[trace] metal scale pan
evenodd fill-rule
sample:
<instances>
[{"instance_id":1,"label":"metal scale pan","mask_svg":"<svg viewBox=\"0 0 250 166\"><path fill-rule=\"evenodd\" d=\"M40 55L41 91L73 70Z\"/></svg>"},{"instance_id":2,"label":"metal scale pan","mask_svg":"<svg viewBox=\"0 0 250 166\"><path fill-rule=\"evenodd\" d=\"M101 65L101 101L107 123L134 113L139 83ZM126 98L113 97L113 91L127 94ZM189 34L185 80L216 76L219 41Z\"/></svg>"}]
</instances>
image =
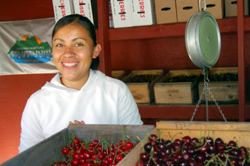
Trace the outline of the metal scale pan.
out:
<instances>
[{"instance_id":1,"label":"metal scale pan","mask_svg":"<svg viewBox=\"0 0 250 166\"><path fill-rule=\"evenodd\" d=\"M193 15L191 17L187 23L185 33L185 41L186 47L189 57L194 64L199 67L202 68L206 67L209 68L213 67L215 65L219 58L221 49L221 40L220 31L217 23L216 20L211 13L205 11L206 7L206 5L205 5L204 9L201 9L200 0L199 5L201 12L196 13ZM205 0L204 0L204 4L206 4Z\"/></svg>"}]
</instances>

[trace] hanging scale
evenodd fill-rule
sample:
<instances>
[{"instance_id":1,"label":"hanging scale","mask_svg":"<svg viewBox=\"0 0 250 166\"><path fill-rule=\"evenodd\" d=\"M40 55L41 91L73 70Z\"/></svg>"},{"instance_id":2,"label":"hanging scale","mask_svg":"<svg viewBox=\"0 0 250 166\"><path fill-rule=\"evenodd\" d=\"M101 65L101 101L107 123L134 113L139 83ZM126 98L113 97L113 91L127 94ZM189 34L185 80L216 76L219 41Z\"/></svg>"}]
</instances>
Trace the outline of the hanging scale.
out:
<instances>
[{"instance_id":1,"label":"hanging scale","mask_svg":"<svg viewBox=\"0 0 250 166\"><path fill-rule=\"evenodd\" d=\"M190 121L193 121L195 115L197 111L203 97L205 94L206 108L206 120L209 121L208 102L208 93L210 94L214 102L226 123L227 121L225 117L209 87L208 69L214 66L218 60L220 55L221 47L221 42L220 31L217 23L215 18L213 17L211 13L205 11L206 9L206 0L199 0L199 8L201 12L193 14L187 23L185 33L185 41L186 47L189 57L194 64L202 69L202 73L204 76L204 87ZM201 1L204 1L204 8L201 8Z\"/></svg>"}]
</instances>

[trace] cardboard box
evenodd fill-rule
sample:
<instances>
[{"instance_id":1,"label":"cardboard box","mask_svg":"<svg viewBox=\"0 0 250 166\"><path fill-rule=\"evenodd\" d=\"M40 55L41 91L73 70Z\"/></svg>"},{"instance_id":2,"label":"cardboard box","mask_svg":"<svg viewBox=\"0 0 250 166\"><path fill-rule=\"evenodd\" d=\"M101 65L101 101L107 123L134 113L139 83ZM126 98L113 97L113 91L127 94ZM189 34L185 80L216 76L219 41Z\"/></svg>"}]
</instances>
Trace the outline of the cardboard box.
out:
<instances>
[{"instance_id":1,"label":"cardboard box","mask_svg":"<svg viewBox=\"0 0 250 166\"><path fill-rule=\"evenodd\" d=\"M202 122L172 121L161 121L156 123L156 127L150 134L156 134L159 138L159 133L161 133L161 138L165 140L165 141L169 140L171 141L173 136L174 136L173 140L178 139L182 140L183 136L189 136L192 138L197 137L195 138L208 137L215 139L219 137L226 143L227 143L231 140L237 141L237 144L240 146L250 147L249 136L250 138L250 124L247 122ZM143 151L143 146L137 146L117 165L130 166L134 166L138 160L140 155ZM149 142L149 138L147 137L142 140L143 145Z\"/></svg>"},{"instance_id":2,"label":"cardboard box","mask_svg":"<svg viewBox=\"0 0 250 166\"><path fill-rule=\"evenodd\" d=\"M67 15L74 13L73 5L71 0L53 0L53 4L54 14L55 20L56 22L61 18Z\"/></svg>"},{"instance_id":3,"label":"cardboard box","mask_svg":"<svg viewBox=\"0 0 250 166\"><path fill-rule=\"evenodd\" d=\"M213 17L216 19L222 19L224 16L224 0L206 0L206 10L204 11L209 12L213 15ZM204 8L204 1L201 1L201 8ZM199 12L201 12L200 10L199 8Z\"/></svg>"},{"instance_id":4,"label":"cardboard box","mask_svg":"<svg viewBox=\"0 0 250 166\"><path fill-rule=\"evenodd\" d=\"M151 25L156 23L154 7L154 1L152 0L133 0L131 1L132 13L132 22L133 26L138 26Z\"/></svg>"},{"instance_id":5,"label":"cardboard box","mask_svg":"<svg viewBox=\"0 0 250 166\"><path fill-rule=\"evenodd\" d=\"M210 90L211 90L214 97L218 103L224 103L228 104L233 103L238 103L238 81L221 81L219 82L211 81L209 82L208 82ZM227 73L238 73L238 68L236 67L220 67L216 68L210 68L208 72L208 73L212 75L216 74ZM200 82L199 85L199 96L200 96L203 90L204 86L204 82ZM208 95L208 100L210 103L214 103L213 99L209 93ZM205 101L205 93L202 100L203 104Z\"/></svg>"},{"instance_id":6,"label":"cardboard box","mask_svg":"<svg viewBox=\"0 0 250 166\"><path fill-rule=\"evenodd\" d=\"M109 27L112 28L114 27L113 20L112 10L111 1L109 0Z\"/></svg>"},{"instance_id":7,"label":"cardboard box","mask_svg":"<svg viewBox=\"0 0 250 166\"><path fill-rule=\"evenodd\" d=\"M156 18L157 24L176 23L177 21L177 16L176 5L176 1L174 0L155 0L155 8Z\"/></svg>"},{"instance_id":8,"label":"cardboard box","mask_svg":"<svg viewBox=\"0 0 250 166\"><path fill-rule=\"evenodd\" d=\"M61 157L59 150L58 152L59 146L64 147L68 143L70 134L73 132L75 136L82 140L85 138L88 140L91 138L91 140L97 139L97 140L106 138L108 142L112 142L115 144L119 144L119 141L122 140L122 135L123 127L125 127L125 134L126 132L125 139L127 134L130 138L138 136L142 139L146 137L146 133L152 131L155 127L152 125L94 125L83 125L79 124L77 125L70 125L65 129L48 138L34 146L21 153L7 161L0 166L42 166L40 165L46 166L50 166L52 162L52 159L60 159ZM49 160L50 164L45 162Z\"/></svg>"},{"instance_id":9,"label":"cardboard box","mask_svg":"<svg viewBox=\"0 0 250 166\"><path fill-rule=\"evenodd\" d=\"M114 28L131 27L132 27L132 19L131 4L131 0L111 0L112 9L112 13L113 17Z\"/></svg>"},{"instance_id":10,"label":"cardboard box","mask_svg":"<svg viewBox=\"0 0 250 166\"><path fill-rule=\"evenodd\" d=\"M187 22L193 14L197 13L199 10L198 4L198 0L176 0L177 14L177 18L178 22Z\"/></svg>"},{"instance_id":11,"label":"cardboard box","mask_svg":"<svg viewBox=\"0 0 250 166\"><path fill-rule=\"evenodd\" d=\"M225 17L236 17L237 15L237 0L225 0ZM249 0L244 0L244 15L247 16L249 15Z\"/></svg>"},{"instance_id":12,"label":"cardboard box","mask_svg":"<svg viewBox=\"0 0 250 166\"><path fill-rule=\"evenodd\" d=\"M94 24L93 14L92 9L91 0L71 0L73 1L74 9L75 14L79 14L86 17Z\"/></svg>"},{"instance_id":13,"label":"cardboard box","mask_svg":"<svg viewBox=\"0 0 250 166\"><path fill-rule=\"evenodd\" d=\"M156 104L194 104L198 99L199 94L198 93L198 85L202 78L201 71L201 69L188 69L186 70L170 70L159 82L155 83L154 90L155 100ZM166 79L178 76L191 76L196 74L197 78L194 82L164 82Z\"/></svg>"},{"instance_id":14,"label":"cardboard box","mask_svg":"<svg viewBox=\"0 0 250 166\"><path fill-rule=\"evenodd\" d=\"M164 75L164 74L163 70L134 70L127 76L122 80L126 83L126 84L130 90L137 104L149 104L153 101L154 97L154 90L153 88L155 83L159 81ZM129 80L134 76L138 76L139 75L157 75L157 77L151 82L139 82L133 83Z\"/></svg>"}]
</instances>

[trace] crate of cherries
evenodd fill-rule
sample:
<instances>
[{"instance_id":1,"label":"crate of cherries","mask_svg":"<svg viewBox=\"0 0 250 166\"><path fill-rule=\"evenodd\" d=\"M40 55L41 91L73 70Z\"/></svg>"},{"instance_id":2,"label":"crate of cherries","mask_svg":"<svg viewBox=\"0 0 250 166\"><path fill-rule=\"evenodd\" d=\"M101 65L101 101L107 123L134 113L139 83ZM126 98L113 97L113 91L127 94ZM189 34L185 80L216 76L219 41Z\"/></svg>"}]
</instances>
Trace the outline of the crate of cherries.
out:
<instances>
[{"instance_id":1,"label":"crate of cherries","mask_svg":"<svg viewBox=\"0 0 250 166\"><path fill-rule=\"evenodd\" d=\"M163 70L134 70L127 76L126 76L123 80L126 84L130 90L137 104L150 104L154 99L154 90L153 88L156 82L158 82L162 77L163 79L164 74Z\"/></svg>"},{"instance_id":2,"label":"crate of cherries","mask_svg":"<svg viewBox=\"0 0 250 166\"><path fill-rule=\"evenodd\" d=\"M151 133L147 133L148 137L141 141L140 148L138 157L134 165L139 166L214 166L218 165L225 166L250 166L250 161L249 157L250 153L249 149L250 145L249 139L250 137L250 124L246 123L234 122L175 122L168 121L170 122L157 122L156 129Z\"/></svg>"}]
</instances>

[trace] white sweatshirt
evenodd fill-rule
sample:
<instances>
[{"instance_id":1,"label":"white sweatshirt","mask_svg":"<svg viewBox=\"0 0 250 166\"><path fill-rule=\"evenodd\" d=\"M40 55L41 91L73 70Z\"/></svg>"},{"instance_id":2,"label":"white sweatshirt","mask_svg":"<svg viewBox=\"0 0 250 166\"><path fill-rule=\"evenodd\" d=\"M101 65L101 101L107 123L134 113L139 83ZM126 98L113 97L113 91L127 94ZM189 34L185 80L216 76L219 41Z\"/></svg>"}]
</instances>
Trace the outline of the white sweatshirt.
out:
<instances>
[{"instance_id":1,"label":"white sweatshirt","mask_svg":"<svg viewBox=\"0 0 250 166\"><path fill-rule=\"evenodd\" d=\"M60 78L60 74L55 75L50 82L48 82L39 90L33 94L31 96L28 100L22 115L21 126L22 129L19 150L21 152L49 137L67 127L70 121L73 122L74 120L83 121L87 124L116 124L139 125L143 124L137 106L131 93L126 84L119 80L106 76L99 71L90 70L89 78L85 85L79 90L68 88L61 84Z\"/></svg>"}]
</instances>

